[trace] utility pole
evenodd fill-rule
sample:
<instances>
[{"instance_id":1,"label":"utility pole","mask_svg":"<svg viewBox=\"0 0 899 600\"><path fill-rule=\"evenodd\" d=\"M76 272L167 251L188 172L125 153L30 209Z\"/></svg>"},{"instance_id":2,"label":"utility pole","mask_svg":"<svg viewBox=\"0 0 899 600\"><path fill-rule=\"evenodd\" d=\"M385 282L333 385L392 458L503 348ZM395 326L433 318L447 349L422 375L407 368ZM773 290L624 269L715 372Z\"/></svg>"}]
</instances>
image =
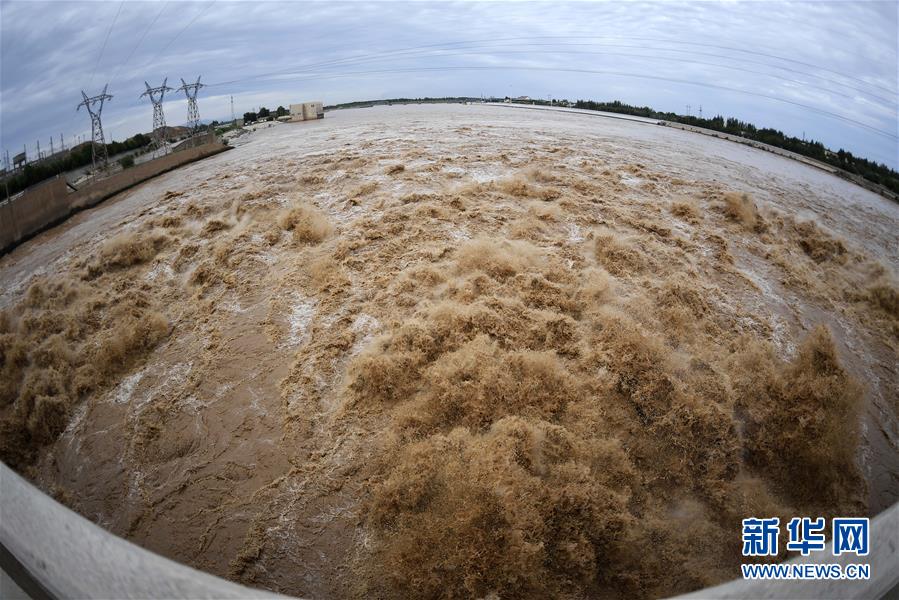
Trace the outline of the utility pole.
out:
<instances>
[{"instance_id":1,"label":"utility pole","mask_svg":"<svg viewBox=\"0 0 899 600\"><path fill-rule=\"evenodd\" d=\"M103 132L101 120L102 109L106 100L110 100L114 97L106 93L108 85L106 83L101 94L89 98L82 90L83 101L76 108L76 112L82 105L86 108L91 118L92 132L92 162L94 174L98 168L105 170L108 162L108 155Z\"/></svg>"},{"instance_id":2,"label":"utility pole","mask_svg":"<svg viewBox=\"0 0 899 600\"><path fill-rule=\"evenodd\" d=\"M65 148L64 137L62 133L60 135L60 143L61 149L64 153L65 152Z\"/></svg>"},{"instance_id":3,"label":"utility pole","mask_svg":"<svg viewBox=\"0 0 899 600\"><path fill-rule=\"evenodd\" d=\"M701 120L702 118L702 105L699 105L699 116Z\"/></svg>"},{"instance_id":4,"label":"utility pole","mask_svg":"<svg viewBox=\"0 0 899 600\"><path fill-rule=\"evenodd\" d=\"M50 148L51 148L50 152L50 156L53 156L55 153L54 145L53 144L53 139L51 135L50 142Z\"/></svg>"},{"instance_id":5,"label":"utility pole","mask_svg":"<svg viewBox=\"0 0 899 600\"><path fill-rule=\"evenodd\" d=\"M689 116L690 116L691 109L691 105L687 104L689 105L686 105L686 115Z\"/></svg>"},{"instance_id":6,"label":"utility pole","mask_svg":"<svg viewBox=\"0 0 899 600\"><path fill-rule=\"evenodd\" d=\"M36 140L37 150L37 154L39 162L40 161L42 157L39 140Z\"/></svg>"},{"instance_id":7,"label":"utility pole","mask_svg":"<svg viewBox=\"0 0 899 600\"><path fill-rule=\"evenodd\" d=\"M188 84L181 78L182 86L176 91L183 91L187 97L188 103L188 126L190 127L192 135L197 133L199 125L199 114L197 104L197 94L200 88L206 86L200 83L200 75L195 83Z\"/></svg>"},{"instance_id":8,"label":"utility pole","mask_svg":"<svg viewBox=\"0 0 899 600\"><path fill-rule=\"evenodd\" d=\"M166 148L166 125L162 105L163 98L166 91L173 91L166 85L167 79L166 77L161 86L152 89L145 80L146 91L140 97L148 96L153 105L153 135L157 149Z\"/></svg>"},{"instance_id":9,"label":"utility pole","mask_svg":"<svg viewBox=\"0 0 899 600\"><path fill-rule=\"evenodd\" d=\"M6 194L6 201L9 202L9 191L8 186L9 176L11 172L10 163L9 153L8 149L4 149L4 164L3 183L5 188Z\"/></svg>"},{"instance_id":10,"label":"utility pole","mask_svg":"<svg viewBox=\"0 0 899 600\"><path fill-rule=\"evenodd\" d=\"M233 96L234 95L230 96L231 109L232 119L232 126L236 126L236 119L234 111Z\"/></svg>"}]
</instances>

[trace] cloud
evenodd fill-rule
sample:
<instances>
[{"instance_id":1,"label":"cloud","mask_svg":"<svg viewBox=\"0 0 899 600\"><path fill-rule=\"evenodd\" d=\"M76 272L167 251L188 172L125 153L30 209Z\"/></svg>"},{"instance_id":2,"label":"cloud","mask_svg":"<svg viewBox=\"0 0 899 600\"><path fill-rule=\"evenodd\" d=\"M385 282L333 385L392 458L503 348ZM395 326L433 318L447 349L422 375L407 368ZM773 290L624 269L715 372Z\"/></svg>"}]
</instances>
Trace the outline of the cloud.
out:
<instances>
[{"instance_id":1,"label":"cloud","mask_svg":"<svg viewBox=\"0 0 899 600\"><path fill-rule=\"evenodd\" d=\"M843 147L897 167L897 5L889 2L712 3L578 3L230 2L5 2L0 5L2 36L0 112L3 148L16 149L53 136L90 133L87 115L73 111L82 90L94 95L107 80L114 99L103 112L108 136L118 138L151 128L150 103L139 99L144 79L157 86L166 75L172 82L201 75L212 86L200 92L200 112L204 118L230 118L230 95L239 114L263 103L284 104L314 97L332 103L376 97L458 94L520 95L621 100L677 112L702 105L705 113L729 115L820 140L832 148ZM184 122L183 99L165 105L170 124ZM883 135L825 113L866 124Z\"/></svg>"}]
</instances>

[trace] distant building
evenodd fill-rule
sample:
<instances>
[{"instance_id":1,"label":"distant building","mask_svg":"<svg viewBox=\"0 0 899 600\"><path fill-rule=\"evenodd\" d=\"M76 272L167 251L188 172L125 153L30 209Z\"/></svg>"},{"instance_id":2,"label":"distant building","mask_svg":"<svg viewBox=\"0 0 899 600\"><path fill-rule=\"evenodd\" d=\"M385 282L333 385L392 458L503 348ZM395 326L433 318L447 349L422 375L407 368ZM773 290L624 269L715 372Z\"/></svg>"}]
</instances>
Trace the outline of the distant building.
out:
<instances>
[{"instance_id":1,"label":"distant building","mask_svg":"<svg viewBox=\"0 0 899 600\"><path fill-rule=\"evenodd\" d=\"M323 103L320 101L315 101L298 104L290 104L290 109L289 120L295 122L300 121L320 119L324 117Z\"/></svg>"}]
</instances>

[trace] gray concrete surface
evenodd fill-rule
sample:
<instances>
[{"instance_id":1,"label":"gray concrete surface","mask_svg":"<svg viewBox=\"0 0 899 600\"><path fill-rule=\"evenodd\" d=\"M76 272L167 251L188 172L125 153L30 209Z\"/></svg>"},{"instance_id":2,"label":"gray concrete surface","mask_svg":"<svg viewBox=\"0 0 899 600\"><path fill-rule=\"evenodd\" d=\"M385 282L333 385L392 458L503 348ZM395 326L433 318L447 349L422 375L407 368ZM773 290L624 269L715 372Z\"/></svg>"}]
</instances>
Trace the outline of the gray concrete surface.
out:
<instances>
[{"instance_id":1,"label":"gray concrete surface","mask_svg":"<svg viewBox=\"0 0 899 600\"><path fill-rule=\"evenodd\" d=\"M235 584L166 559L109 533L48 497L0 462L0 546L9 552L42 586L52 598L103 599L186 598L195 599L273 599L285 597ZM16 598L21 588L4 585L2 598Z\"/></svg>"},{"instance_id":2,"label":"gray concrete surface","mask_svg":"<svg viewBox=\"0 0 899 600\"><path fill-rule=\"evenodd\" d=\"M59 219L69 211L68 192L64 178L58 176L32 187L23 194L0 204L0 252L37 231Z\"/></svg>"},{"instance_id":3,"label":"gray concrete surface","mask_svg":"<svg viewBox=\"0 0 899 600\"><path fill-rule=\"evenodd\" d=\"M13 556L52 598L109 598L126 599L149 598L250 598L273 599L286 597L238 585L166 559L109 533L53 500L0 462L0 547ZM830 556L831 543L821 552L795 559L791 563L829 562L842 564L867 563L871 565L870 580L801 582L791 581L764 582L739 580L678 597L679 600L761 598L765 599L844 598L875 599L895 596L899 582L899 503L871 520L871 555L862 558L852 555ZM0 578L0 597L14 599L29 597L4 573ZM6 560L0 563L4 570L10 570Z\"/></svg>"},{"instance_id":4,"label":"gray concrete surface","mask_svg":"<svg viewBox=\"0 0 899 600\"><path fill-rule=\"evenodd\" d=\"M899 502L870 520L870 556L860 557L850 554L832 555L832 541L828 542L824 550L791 560L786 564L870 564L870 580L763 581L738 580L677 597L681 600L715 599L720 600L765 599L800 600L805 599L856 599L873 600L899 597Z\"/></svg>"}]
</instances>

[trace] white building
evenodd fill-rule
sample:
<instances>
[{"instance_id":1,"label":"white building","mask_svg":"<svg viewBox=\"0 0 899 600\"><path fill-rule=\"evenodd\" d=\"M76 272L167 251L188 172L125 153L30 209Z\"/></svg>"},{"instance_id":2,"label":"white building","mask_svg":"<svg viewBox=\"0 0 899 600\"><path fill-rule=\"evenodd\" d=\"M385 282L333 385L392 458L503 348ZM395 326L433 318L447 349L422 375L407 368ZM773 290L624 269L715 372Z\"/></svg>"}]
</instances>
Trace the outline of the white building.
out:
<instances>
[{"instance_id":1,"label":"white building","mask_svg":"<svg viewBox=\"0 0 899 600\"><path fill-rule=\"evenodd\" d=\"M290 121L299 121L319 119L324 117L323 105L321 101L315 101L296 104L291 104L289 108L290 112Z\"/></svg>"}]
</instances>

